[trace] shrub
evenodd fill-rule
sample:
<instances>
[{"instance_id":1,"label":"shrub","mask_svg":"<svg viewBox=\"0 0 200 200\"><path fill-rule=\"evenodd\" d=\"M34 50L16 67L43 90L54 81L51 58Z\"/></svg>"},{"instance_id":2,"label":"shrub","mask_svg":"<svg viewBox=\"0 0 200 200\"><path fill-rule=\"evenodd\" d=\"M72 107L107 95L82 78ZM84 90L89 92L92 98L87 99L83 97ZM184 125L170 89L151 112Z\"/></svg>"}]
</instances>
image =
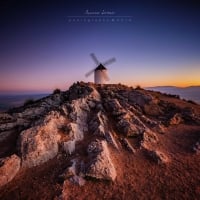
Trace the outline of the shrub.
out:
<instances>
[{"instance_id":1,"label":"shrub","mask_svg":"<svg viewBox=\"0 0 200 200\"><path fill-rule=\"evenodd\" d=\"M61 92L61 90L57 88L53 91L53 94L60 94Z\"/></svg>"},{"instance_id":2,"label":"shrub","mask_svg":"<svg viewBox=\"0 0 200 200\"><path fill-rule=\"evenodd\" d=\"M27 99L26 101L25 99L24 106L25 106L33 104L35 102L34 99Z\"/></svg>"},{"instance_id":3,"label":"shrub","mask_svg":"<svg viewBox=\"0 0 200 200\"><path fill-rule=\"evenodd\" d=\"M197 103L195 101L191 100L187 100L187 102L192 104L197 105Z\"/></svg>"},{"instance_id":4,"label":"shrub","mask_svg":"<svg viewBox=\"0 0 200 200\"><path fill-rule=\"evenodd\" d=\"M135 89L137 90L141 90L142 89L140 85L137 85Z\"/></svg>"}]
</instances>

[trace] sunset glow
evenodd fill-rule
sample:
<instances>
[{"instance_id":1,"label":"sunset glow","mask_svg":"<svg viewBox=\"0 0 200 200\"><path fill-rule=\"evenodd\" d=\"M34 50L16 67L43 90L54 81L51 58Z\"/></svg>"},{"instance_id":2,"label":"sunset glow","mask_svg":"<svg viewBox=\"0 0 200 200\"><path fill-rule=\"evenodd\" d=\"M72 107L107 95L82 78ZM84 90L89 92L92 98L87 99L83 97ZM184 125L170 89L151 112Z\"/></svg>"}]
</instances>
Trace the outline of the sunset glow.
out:
<instances>
[{"instance_id":1,"label":"sunset glow","mask_svg":"<svg viewBox=\"0 0 200 200\"><path fill-rule=\"evenodd\" d=\"M199 19L200 19L198 7L193 3L158 3L152 4L148 3L144 4L129 2L121 4L105 3L100 4L96 3L77 4L70 1L60 3L38 3L10 4L1 9L0 38L0 92L11 91L51 91L56 88L60 88L65 91L73 82L80 81L88 82L93 80L93 76L86 78L84 74L96 66L88 55L93 52L97 55L100 61L104 61L114 56L118 61L108 67L108 71L110 78L110 83L122 83L132 86L141 85L142 87L171 85L184 87L193 85L200 85L200 42L199 38L200 32ZM85 10L94 11L105 9L114 15L116 21L110 22L67 22L68 16L85 15ZM131 22L117 22L118 16L131 16Z\"/></svg>"}]
</instances>

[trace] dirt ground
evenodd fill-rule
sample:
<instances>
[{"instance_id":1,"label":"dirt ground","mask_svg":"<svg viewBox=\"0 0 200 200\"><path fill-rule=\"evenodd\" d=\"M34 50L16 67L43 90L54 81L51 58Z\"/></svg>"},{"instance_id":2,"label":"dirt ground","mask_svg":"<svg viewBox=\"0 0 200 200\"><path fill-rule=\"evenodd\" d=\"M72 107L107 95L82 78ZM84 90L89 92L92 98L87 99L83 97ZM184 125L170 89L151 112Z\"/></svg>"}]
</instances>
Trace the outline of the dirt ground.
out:
<instances>
[{"instance_id":1,"label":"dirt ground","mask_svg":"<svg viewBox=\"0 0 200 200\"><path fill-rule=\"evenodd\" d=\"M74 184L69 181L65 181L64 188L67 198L72 200L101 199L117 199L121 200L130 199L199 199L200 193L200 156L194 153L191 147L199 136L199 126L193 126L179 125L181 126L170 127L165 134L159 135L160 142L159 147L170 156L170 163L159 165L153 162L143 150L138 149L136 154L132 154L125 150L118 152L110 146L110 148L117 173L117 178L115 182L101 181L90 179L87 180L85 186L79 186ZM59 176L69 164L70 157L63 156L61 153L57 157L42 165L29 169L24 170L22 169L14 179L0 190L0 199L54 199L55 196L59 196L62 190L63 181L59 179Z\"/></svg>"}]
</instances>

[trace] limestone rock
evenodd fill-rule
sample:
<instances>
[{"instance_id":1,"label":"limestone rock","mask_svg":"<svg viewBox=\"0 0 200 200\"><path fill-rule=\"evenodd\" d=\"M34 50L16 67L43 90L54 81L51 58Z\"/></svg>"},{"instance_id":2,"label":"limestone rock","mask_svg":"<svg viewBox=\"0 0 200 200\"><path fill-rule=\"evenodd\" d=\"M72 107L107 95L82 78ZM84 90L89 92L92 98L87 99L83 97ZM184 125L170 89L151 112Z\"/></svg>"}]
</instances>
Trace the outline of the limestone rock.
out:
<instances>
[{"instance_id":1,"label":"limestone rock","mask_svg":"<svg viewBox=\"0 0 200 200\"><path fill-rule=\"evenodd\" d=\"M63 143L63 147L66 153L69 153L71 155L75 150L75 140L71 140Z\"/></svg>"},{"instance_id":2,"label":"limestone rock","mask_svg":"<svg viewBox=\"0 0 200 200\"><path fill-rule=\"evenodd\" d=\"M47 161L52 158L56 156L58 152L58 142L60 138L60 136L58 132L57 124L59 124L63 123L64 119L57 113L52 112L49 116L47 116L43 123L37 126L27 129L21 133L18 141L20 153L21 153L22 161L22 166L25 167L30 167L38 165Z\"/></svg>"},{"instance_id":3,"label":"limestone rock","mask_svg":"<svg viewBox=\"0 0 200 200\"><path fill-rule=\"evenodd\" d=\"M1 159L0 160L0 187L6 184L12 180L16 175L20 168L20 165L21 161L19 157L17 155L13 154L12 156Z\"/></svg>"},{"instance_id":4,"label":"limestone rock","mask_svg":"<svg viewBox=\"0 0 200 200\"><path fill-rule=\"evenodd\" d=\"M155 133L149 130L143 133L143 141L148 143L148 142L152 143L156 143L158 140L158 138Z\"/></svg>"},{"instance_id":5,"label":"limestone rock","mask_svg":"<svg viewBox=\"0 0 200 200\"><path fill-rule=\"evenodd\" d=\"M139 106L144 107L145 104L149 104L149 101L150 103L153 99L153 97L149 94L143 94L143 93L139 91L134 90L130 92L129 95L128 100L132 103L138 104Z\"/></svg>"},{"instance_id":6,"label":"limestone rock","mask_svg":"<svg viewBox=\"0 0 200 200\"><path fill-rule=\"evenodd\" d=\"M125 120L123 117L118 121L117 126L118 128L121 133L126 135L127 136L132 137L137 136L143 133L145 129L143 126L139 126L134 123L129 122L126 118Z\"/></svg>"},{"instance_id":7,"label":"limestone rock","mask_svg":"<svg viewBox=\"0 0 200 200\"><path fill-rule=\"evenodd\" d=\"M77 167L78 161L76 159L72 159L74 160L71 160L72 164L71 166L66 169L66 171L60 176L64 177L65 181L68 179L69 179L69 181L80 186L83 186L85 183L84 175L82 173L78 173Z\"/></svg>"},{"instance_id":8,"label":"limestone rock","mask_svg":"<svg viewBox=\"0 0 200 200\"><path fill-rule=\"evenodd\" d=\"M122 138L122 142L125 147L132 153L135 153L136 151L132 146L128 140L129 139L124 138L123 140Z\"/></svg>"},{"instance_id":9,"label":"limestone rock","mask_svg":"<svg viewBox=\"0 0 200 200\"><path fill-rule=\"evenodd\" d=\"M116 177L116 171L114 166L110 157L110 154L107 146L107 142L105 141L95 140L97 141L92 142L88 147L88 152L89 156L91 159L91 161L88 168L86 172L86 176L89 176L97 179L101 179L110 180L114 181Z\"/></svg>"},{"instance_id":10,"label":"limestone rock","mask_svg":"<svg viewBox=\"0 0 200 200\"><path fill-rule=\"evenodd\" d=\"M180 114L176 113L170 120L170 125L177 125L183 122L182 116Z\"/></svg>"},{"instance_id":11,"label":"limestone rock","mask_svg":"<svg viewBox=\"0 0 200 200\"><path fill-rule=\"evenodd\" d=\"M153 158L153 160L159 164L164 164L169 162L169 160L168 156L164 154L164 153L157 150L153 151L149 151L149 155Z\"/></svg>"}]
</instances>

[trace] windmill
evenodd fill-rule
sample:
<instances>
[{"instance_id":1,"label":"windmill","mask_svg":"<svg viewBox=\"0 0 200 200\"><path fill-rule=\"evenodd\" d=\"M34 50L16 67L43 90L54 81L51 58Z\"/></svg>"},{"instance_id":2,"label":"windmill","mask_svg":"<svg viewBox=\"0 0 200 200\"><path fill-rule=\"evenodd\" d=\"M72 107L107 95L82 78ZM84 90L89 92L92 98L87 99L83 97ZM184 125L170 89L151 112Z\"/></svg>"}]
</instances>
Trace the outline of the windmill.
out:
<instances>
[{"instance_id":1,"label":"windmill","mask_svg":"<svg viewBox=\"0 0 200 200\"><path fill-rule=\"evenodd\" d=\"M94 83L97 84L103 84L107 81L109 81L109 78L107 72L107 68L105 66L110 64L116 61L116 59L114 58L112 58L103 63L100 63L94 53L89 54L94 61L96 65L96 67L84 75L87 77L91 75L93 72L94 74Z\"/></svg>"}]
</instances>

